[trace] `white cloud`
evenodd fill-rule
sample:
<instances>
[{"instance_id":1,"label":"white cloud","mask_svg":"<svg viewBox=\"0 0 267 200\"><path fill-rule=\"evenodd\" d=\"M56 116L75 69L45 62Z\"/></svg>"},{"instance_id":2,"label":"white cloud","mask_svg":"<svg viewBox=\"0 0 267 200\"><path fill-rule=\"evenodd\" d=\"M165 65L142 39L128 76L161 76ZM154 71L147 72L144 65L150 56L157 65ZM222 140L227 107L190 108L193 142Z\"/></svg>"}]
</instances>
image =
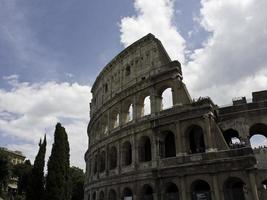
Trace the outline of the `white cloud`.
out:
<instances>
[{"instance_id":1,"label":"white cloud","mask_svg":"<svg viewBox=\"0 0 267 200\"><path fill-rule=\"evenodd\" d=\"M172 59L179 59L179 61L183 63L184 61L185 41L178 31L173 22L174 8L174 0L155 0L151 1L143 0L135 0L134 3L135 9L137 13L137 16L128 17L124 17L121 21L120 25L121 37L121 42L126 46L127 46L149 33L151 33L158 37L166 48L169 54Z\"/></svg>"},{"instance_id":2,"label":"white cloud","mask_svg":"<svg viewBox=\"0 0 267 200\"><path fill-rule=\"evenodd\" d=\"M267 49L267 14L265 10L267 6L267 1L263 0L202 0L201 14L198 21L200 22L204 29L212 33L201 49L196 49L189 59L191 59L184 68L185 80L194 96L204 96L208 95L212 97L216 103L222 103L230 102L232 97L239 96L249 96L252 91L266 89L267 81L267 75L266 71L267 65L267 59L266 55Z\"/></svg>"},{"instance_id":3,"label":"white cloud","mask_svg":"<svg viewBox=\"0 0 267 200\"><path fill-rule=\"evenodd\" d=\"M9 137L21 142L7 145L12 148L16 147L17 150L21 150L28 156L33 159L37 151L39 139L47 132L48 143L51 147L53 140L54 127L57 122L61 122L65 127L68 134L71 148L71 163L82 167L84 166L83 155L87 148L87 139L86 128L89 118L89 103L91 96L90 87L80 85L76 83L71 84L67 83L61 83L51 82L30 84L26 82L19 82L15 76L5 78L12 85L12 89L8 91L0 88L0 133L2 137ZM48 150L47 156L50 152Z\"/></svg>"},{"instance_id":4,"label":"white cloud","mask_svg":"<svg viewBox=\"0 0 267 200\"><path fill-rule=\"evenodd\" d=\"M190 40L187 45L172 21L175 11L172 0L158 0L154 1L134 0L137 16L125 17L121 20L120 26L121 34L121 42L126 46L143 36L149 32L154 33L161 41L173 59L177 59L183 63L184 79L193 97L204 96L211 96L215 103L222 104L230 103L232 98L238 96L250 96L252 91L266 89L267 77L266 71L267 65L267 59L266 55L267 49L267 13L265 9L267 6L267 0L202 0L201 5L200 16L194 18L195 23L199 23L210 35L208 39L203 42L203 47L190 52L185 48L190 46ZM192 28L193 32L189 32L189 35L196 34L193 26ZM187 55L188 60L184 60L186 53Z\"/></svg>"}]
</instances>

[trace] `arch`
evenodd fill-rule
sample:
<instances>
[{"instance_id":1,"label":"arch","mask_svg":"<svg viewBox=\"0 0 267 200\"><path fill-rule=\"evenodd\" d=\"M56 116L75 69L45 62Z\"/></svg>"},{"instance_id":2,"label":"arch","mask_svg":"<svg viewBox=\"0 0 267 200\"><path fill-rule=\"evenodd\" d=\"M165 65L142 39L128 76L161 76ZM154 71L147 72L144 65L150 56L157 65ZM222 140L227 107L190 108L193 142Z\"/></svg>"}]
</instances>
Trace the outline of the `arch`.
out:
<instances>
[{"instance_id":1,"label":"arch","mask_svg":"<svg viewBox=\"0 0 267 200\"><path fill-rule=\"evenodd\" d=\"M257 123L253 125L252 125L249 130L250 138L250 143L253 148L262 147L262 146L267 147L267 125L262 123Z\"/></svg>"},{"instance_id":2,"label":"arch","mask_svg":"<svg viewBox=\"0 0 267 200\"><path fill-rule=\"evenodd\" d=\"M131 143L128 141L127 141L123 143L122 150L122 164L123 166L127 166L132 164L132 150Z\"/></svg>"},{"instance_id":3,"label":"arch","mask_svg":"<svg viewBox=\"0 0 267 200\"><path fill-rule=\"evenodd\" d=\"M211 197L211 190L210 186L206 181L202 180L198 180L194 181L191 185L191 190L192 200L196 200L201 199L209 200L213 199Z\"/></svg>"},{"instance_id":4,"label":"arch","mask_svg":"<svg viewBox=\"0 0 267 200\"><path fill-rule=\"evenodd\" d=\"M113 113L112 111L111 120L111 124L112 128L117 128L119 126L120 122L120 114L118 110L119 109L114 109Z\"/></svg>"},{"instance_id":5,"label":"arch","mask_svg":"<svg viewBox=\"0 0 267 200\"><path fill-rule=\"evenodd\" d=\"M236 177L229 177L224 183L223 189L224 193L225 200L245 200L245 196L244 191L246 185L245 184L242 180Z\"/></svg>"},{"instance_id":6,"label":"arch","mask_svg":"<svg viewBox=\"0 0 267 200\"><path fill-rule=\"evenodd\" d=\"M263 181L262 180L262 185L263 189L267 191L267 179Z\"/></svg>"},{"instance_id":7,"label":"arch","mask_svg":"<svg viewBox=\"0 0 267 200\"><path fill-rule=\"evenodd\" d=\"M131 189L127 187L128 188L124 188L122 195L122 199L125 200L133 200L133 194Z\"/></svg>"},{"instance_id":8,"label":"arch","mask_svg":"<svg viewBox=\"0 0 267 200\"><path fill-rule=\"evenodd\" d=\"M225 140L229 147L230 146L233 144L240 143L240 139L239 139L240 137L238 131L235 130L231 128L232 129L228 129L223 132L223 135Z\"/></svg>"},{"instance_id":9,"label":"arch","mask_svg":"<svg viewBox=\"0 0 267 200\"><path fill-rule=\"evenodd\" d=\"M200 126L196 125L193 125L189 127L186 132L187 132L187 136L189 141L189 152L193 154L196 153L201 153L205 152L205 145L204 134L203 130Z\"/></svg>"},{"instance_id":10,"label":"arch","mask_svg":"<svg viewBox=\"0 0 267 200\"><path fill-rule=\"evenodd\" d=\"M130 107L129 105L126 119L126 123L132 121L133 119L133 104L130 104Z\"/></svg>"},{"instance_id":11,"label":"arch","mask_svg":"<svg viewBox=\"0 0 267 200\"><path fill-rule=\"evenodd\" d=\"M164 200L179 200L179 192L178 188L175 183L170 182L168 183L167 183L165 188L164 195Z\"/></svg>"},{"instance_id":12,"label":"arch","mask_svg":"<svg viewBox=\"0 0 267 200\"><path fill-rule=\"evenodd\" d=\"M92 199L95 200L96 200L96 192L94 192L92 196Z\"/></svg>"},{"instance_id":13,"label":"arch","mask_svg":"<svg viewBox=\"0 0 267 200\"><path fill-rule=\"evenodd\" d=\"M140 138L139 147L139 159L142 163L143 162L151 161L152 157L151 150L151 145L150 138L147 136L143 136Z\"/></svg>"},{"instance_id":14,"label":"arch","mask_svg":"<svg viewBox=\"0 0 267 200\"><path fill-rule=\"evenodd\" d=\"M102 190L99 194L99 200L104 200L105 198L104 192Z\"/></svg>"},{"instance_id":15,"label":"arch","mask_svg":"<svg viewBox=\"0 0 267 200\"><path fill-rule=\"evenodd\" d=\"M161 94L161 110L163 110L173 107L173 99L172 88L169 87L164 90L163 91Z\"/></svg>"},{"instance_id":16,"label":"arch","mask_svg":"<svg viewBox=\"0 0 267 200\"><path fill-rule=\"evenodd\" d=\"M110 189L109 191L108 200L117 200L117 195L115 190L114 189Z\"/></svg>"},{"instance_id":17,"label":"arch","mask_svg":"<svg viewBox=\"0 0 267 200\"><path fill-rule=\"evenodd\" d=\"M171 157L175 157L176 155L175 137L173 133L170 131L168 131L166 136L165 137L164 141L165 149L165 156L166 158Z\"/></svg>"},{"instance_id":18,"label":"arch","mask_svg":"<svg viewBox=\"0 0 267 200\"><path fill-rule=\"evenodd\" d=\"M142 109L141 116L146 116L151 114L151 105L150 96L146 96L143 101L143 108Z\"/></svg>"},{"instance_id":19,"label":"arch","mask_svg":"<svg viewBox=\"0 0 267 200\"><path fill-rule=\"evenodd\" d=\"M114 146L112 146L109 151L109 169L111 170L116 168L117 166L117 148Z\"/></svg>"},{"instance_id":20,"label":"arch","mask_svg":"<svg viewBox=\"0 0 267 200\"><path fill-rule=\"evenodd\" d=\"M89 192L87 200L92 200L90 198L90 194Z\"/></svg>"},{"instance_id":21,"label":"arch","mask_svg":"<svg viewBox=\"0 0 267 200\"><path fill-rule=\"evenodd\" d=\"M152 187L150 185L146 184L142 187L141 196L141 200L153 200L153 192L154 194Z\"/></svg>"},{"instance_id":22,"label":"arch","mask_svg":"<svg viewBox=\"0 0 267 200\"><path fill-rule=\"evenodd\" d=\"M94 157L94 174L96 174L98 170L98 166L97 168L98 164L97 162L98 158L98 156L97 153Z\"/></svg>"},{"instance_id":23,"label":"arch","mask_svg":"<svg viewBox=\"0 0 267 200\"><path fill-rule=\"evenodd\" d=\"M100 173L104 172L106 167L105 161L106 159L106 152L104 151L102 151L100 155Z\"/></svg>"}]
</instances>

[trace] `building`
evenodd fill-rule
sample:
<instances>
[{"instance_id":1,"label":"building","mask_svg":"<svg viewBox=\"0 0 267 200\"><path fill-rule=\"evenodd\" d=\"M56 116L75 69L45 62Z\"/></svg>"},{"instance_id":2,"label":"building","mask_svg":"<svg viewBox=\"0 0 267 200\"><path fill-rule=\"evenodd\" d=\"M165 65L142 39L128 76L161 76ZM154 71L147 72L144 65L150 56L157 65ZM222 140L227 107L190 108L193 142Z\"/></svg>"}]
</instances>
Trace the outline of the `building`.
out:
<instances>
[{"instance_id":1,"label":"building","mask_svg":"<svg viewBox=\"0 0 267 200\"><path fill-rule=\"evenodd\" d=\"M15 165L24 163L25 158L27 158L21 153L23 152L18 151L14 151L8 150L8 149L4 147L0 147L0 151L4 152L9 158L12 164Z\"/></svg>"},{"instance_id":2,"label":"building","mask_svg":"<svg viewBox=\"0 0 267 200\"><path fill-rule=\"evenodd\" d=\"M2 152L7 155L10 160L11 164L14 165L20 164L24 163L25 158L27 158L21 153L23 152L17 151L12 151L4 147L0 147L0 152ZM10 177L9 181L8 182L7 188L4 190L8 190L11 193L16 193L17 189L18 177Z\"/></svg>"},{"instance_id":3,"label":"building","mask_svg":"<svg viewBox=\"0 0 267 200\"><path fill-rule=\"evenodd\" d=\"M252 102L247 102L246 98L237 99L233 101L233 105L219 108L208 97L192 100L183 81L181 66L178 61L171 61L160 41L150 33L128 47L115 57L102 71L97 78L92 88L93 97L90 106L90 121L88 126L89 148L85 155L86 167L85 200L113 200L118 199L133 200L212 200L262 200L267 199L267 177L266 148L252 150L249 138L256 134L261 134L267 136L267 91L254 92ZM172 97L171 108L166 103L166 93L170 93Z\"/></svg>"}]
</instances>

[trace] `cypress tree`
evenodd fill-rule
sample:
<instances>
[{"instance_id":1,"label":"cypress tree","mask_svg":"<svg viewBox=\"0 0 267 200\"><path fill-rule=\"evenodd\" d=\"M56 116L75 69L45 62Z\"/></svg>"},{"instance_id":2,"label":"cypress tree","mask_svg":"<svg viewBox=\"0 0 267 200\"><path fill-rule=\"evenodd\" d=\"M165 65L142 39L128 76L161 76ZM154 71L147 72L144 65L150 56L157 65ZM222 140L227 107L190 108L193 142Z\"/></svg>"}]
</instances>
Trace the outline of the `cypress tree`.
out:
<instances>
[{"instance_id":1,"label":"cypress tree","mask_svg":"<svg viewBox=\"0 0 267 200\"><path fill-rule=\"evenodd\" d=\"M46 200L69 200L71 197L70 181L69 168L69 147L68 138L64 127L62 127L60 123L57 123L54 136L54 142L51 153L48 163L48 172L46 180L45 199Z\"/></svg>"},{"instance_id":2,"label":"cypress tree","mask_svg":"<svg viewBox=\"0 0 267 200\"><path fill-rule=\"evenodd\" d=\"M46 136L44 136L44 141L40 140L39 146L39 150L34 162L34 164L30 174L28 187L27 189L26 196L26 200L37 200L37 199L41 200L44 194L44 169L45 161L46 147L47 143L46 140Z\"/></svg>"}]
</instances>

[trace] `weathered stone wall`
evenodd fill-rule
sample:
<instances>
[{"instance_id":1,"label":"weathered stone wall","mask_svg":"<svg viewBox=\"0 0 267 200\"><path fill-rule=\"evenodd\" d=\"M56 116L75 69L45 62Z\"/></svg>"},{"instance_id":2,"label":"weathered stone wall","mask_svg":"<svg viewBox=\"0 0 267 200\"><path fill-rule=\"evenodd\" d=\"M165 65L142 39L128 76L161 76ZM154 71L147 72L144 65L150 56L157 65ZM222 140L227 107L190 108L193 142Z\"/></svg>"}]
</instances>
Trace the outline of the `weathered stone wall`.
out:
<instances>
[{"instance_id":1,"label":"weathered stone wall","mask_svg":"<svg viewBox=\"0 0 267 200\"><path fill-rule=\"evenodd\" d=\"M181 67L179 61L171 61L160 42L153 35L149 34L127 48L112 60L99 75L92 89L93 97L91 105L90 122L88 126L89 146L85 155L86 165L85 200L108 199L123 199L127 196L137 200L142 199L178 199L188 200L199 195L207 195L208 199L220 200L234 198L229 196L233 190L230 185L241 185L237 193L242 195L234 199L263 199L262 181L267 180L267 174L258 170L254 154L249 144L249 138L254 130L262 130L262 125L253 125L261 123L267 124L265 110L267 106L265 102L255 102L251 104L240 104L225 108L218 108L211 100L203 98L193 103L182 80ZM237 131L228 133L238 133L243 143L237 147L231 147L225 137L228 129ZM163 92L170 87L173 106L164 110L162 106L163 98ZM150 100L150 113L144 116L144 100L148 96ZM204 188L204 192L198 189Z\"/></svg>"}]
</instances>

